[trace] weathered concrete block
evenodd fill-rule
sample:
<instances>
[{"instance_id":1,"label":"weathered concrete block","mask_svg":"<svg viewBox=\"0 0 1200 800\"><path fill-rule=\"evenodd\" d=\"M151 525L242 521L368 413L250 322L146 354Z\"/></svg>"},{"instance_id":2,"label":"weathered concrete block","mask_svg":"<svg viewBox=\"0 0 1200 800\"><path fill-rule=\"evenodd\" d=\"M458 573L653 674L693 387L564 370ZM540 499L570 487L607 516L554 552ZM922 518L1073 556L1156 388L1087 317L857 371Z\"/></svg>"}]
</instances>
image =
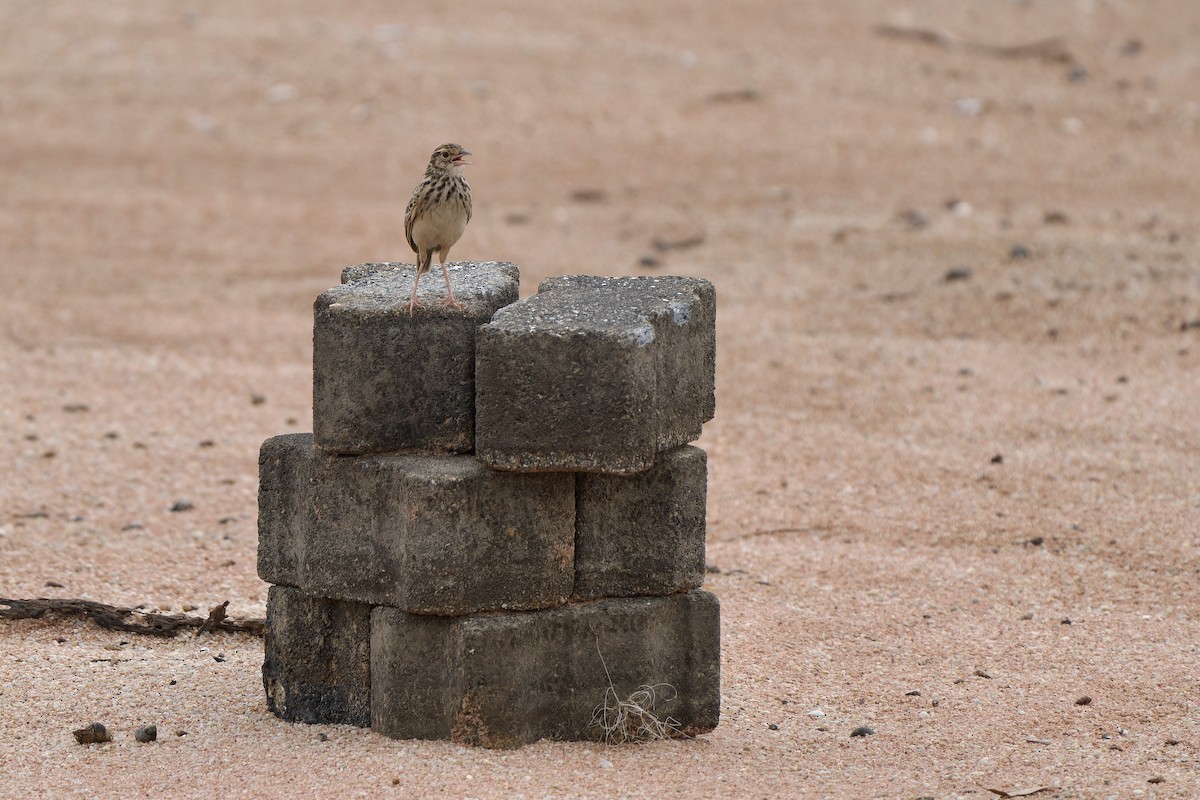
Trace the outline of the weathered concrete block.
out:
<instances>
[{"instance_id":1,"label":"weathered concrete block","mask_svg":"<svg viewBox=\"0 0 1200 800\"><path fill-rule=\"evenodd\" d=\"M479 328L476 345L476 457L492 468L522 471L567 470L632 474L649 468L658 452L695 440L715 411L715 289L707 280L682 277L644 277L610 278L567 276L543 280L538 294L497 311L490 323Z\"/></svg>"},{"instance_id":2,"label":"weathered concrete block","mask_svg":"<svg viewBox=\"0 0 1200 800\"><path fill-rule=\"evenodd\" d=\"M574 474L506 474L486 469L470 456L335 456L317 449L309 436L299 435L269 439L263 446L259 524L259 574L266 582L293 585L312 595L395 606L414 613L460 615L487 609L547 607L562 604L570 595L574 579Z\"/></svg>"},{"instance_id":3,"label":"weathered concrete block","mask_svg":"<svg viewBox=\"0 0 1200 800\"><path fill-rule=\"evenodd\" d=\"M665 595L700 587L704 580L706 516L707 459L704 450L688 445L662 452L650 469L632 476L581 473L576 478L575 599L586 599L640 595Z\"/></svg>"},{"instance_id":4,"label":"weathered concrete block","mask_svg":"<svg viewBox=\"0 0 1200 800\"><path fill-rule=\"evenodd\" d=\"M305 539L304 535L311 460L308 456L313 447L311 433L277 435L262 442L259 455L258 532L257 568L259 576L269 583L293 586L298 585L301 555L300 548Z\"/></svg>"},{"instance_id":5,"label":"weathered concrete block","mask_svg":"<svg viewBox=\"0 0 1200 800\"><path fill-rule=\"evenodd\" d=\"M305 596L296 589L276 586L268 590L267 625L262 673L268 707L271 712L284 719L309 723L370 725L370 605Z\"/></svg>"},{"instance_id":6,"label":"weathered concrete block","mask_svg":"<svg viewBox=\"0 0 1200 800\"><path fill-rule=\"evenodd\" d=\"M518 267L513 264L497 262L453 262L450 270L456 296L466 307L448 310L440 304L440 297L425 298L426 305L410 315L407 308L416 266L397 264L366 264L349 267L343 273L343 284L321 293L314 305L314 373L313 418L316 445L330 452L356 454L418 449L445 452L469 452L473 449L474 411L475 330L499 309L518 300ZM445 291L439 274L422 293Z\"/></svg>"},{"instance_id":7,"label":"weathered concrete block","mask_svg":"<svg viewBox=\"0 0 1200 800\"><path fill-rule=\"evenodd\" d=\"M714 595L699 590L667 597L609 599L532 612L491 614L452 618L412 615L393 608L375 608L372 618L371 651L372 729L393 737L445 739L489 747L513 747L545 738L563 740L603 740L605 731L592 724L594 713L604 702L611 683L622 700L642 685L670 684L674 693L661 686L663 701L652 710L659 719L673 718L685 733L710 732L718 724L720 695L719 603Z\"/></svg>"}]
</instances>

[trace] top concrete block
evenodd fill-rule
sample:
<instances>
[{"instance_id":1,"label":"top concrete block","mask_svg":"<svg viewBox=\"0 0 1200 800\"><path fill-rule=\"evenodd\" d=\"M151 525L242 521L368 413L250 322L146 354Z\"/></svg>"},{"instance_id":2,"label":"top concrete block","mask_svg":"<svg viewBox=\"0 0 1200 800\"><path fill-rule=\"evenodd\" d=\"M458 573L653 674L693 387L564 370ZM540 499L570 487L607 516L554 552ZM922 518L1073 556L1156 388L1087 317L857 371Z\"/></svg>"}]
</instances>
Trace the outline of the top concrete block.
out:
<instances>
[{"instance_id":1,"label":"top concrete block","mask_svg":"<svg viewBox=\"0 0 1200 800\"><path fill-rule=\"evenodd\" d=\"M658 452L695 440L715 411L715 289L708 280L684 277L623 277L562 276L543 280L538 294L502 309L478 331L476 346L476 454L482 462L491 468L520 471L576 471L631 474L650 468Z\"/></svg>"},{"instance_id":2,"label":"top concrete block","mask_svg":"<svg viewBox=\"0 0 1200 800\"><path fill-rule=\"evenodd\" d=\"M387 263L354 265L343 270L343 284L320 294L314 305L313 405L314 439L319 448L338 454L362 454L414 450L463 453L473 451L474 413L475 330L499 309L518 300L519 269L513 264L498 262L453 262L450 266L451 281L464 308L452 309L441 306L445 290L438 267L424 277L420 300L426 304L410 315L407 306L416 270L413 265Z\"/></svg>"}]
</instances>

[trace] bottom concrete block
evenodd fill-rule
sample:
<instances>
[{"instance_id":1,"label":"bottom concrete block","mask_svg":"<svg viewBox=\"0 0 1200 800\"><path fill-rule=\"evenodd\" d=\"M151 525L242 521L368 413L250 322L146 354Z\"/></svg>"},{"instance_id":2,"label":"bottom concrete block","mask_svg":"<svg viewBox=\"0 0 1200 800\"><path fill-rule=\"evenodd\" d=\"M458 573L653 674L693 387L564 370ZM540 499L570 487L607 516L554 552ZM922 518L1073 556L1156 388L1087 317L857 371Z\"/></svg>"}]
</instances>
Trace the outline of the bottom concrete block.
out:
<instances>
[{"instance_id":1,"label":"bottom concrete block","mask_svg":"<svg viewBox=\"0 0 1200 800\"><path fill-rule=\"evenodd\" d=\"M394 738L446 739L489 747L515 747L544 738L562 740L603 740L606 732L594 722L596 712L606 701L625 700L642 685L657 686L661 701L651 710L659 720L673 719L683 734L710 732L718 723L720 695L719 601L713 594L699 590L673 596L608 599L531 612L481 614L462 617L435 617L410 614L395 608L377 607L371 614L371 727Z\"/></svg>"},{"instance_id":2,"label":"bottom concrete block","mask_svg":"<svg viewBox=\"0 0 1200 800\"><path fill-rule=\"evenodd\" d=\"M269 589L263 679L269 711L286 720L312 723L370 725L370 606L363 603L308 597L295 588L276 586Z\"/></svg>"}]
</instances>

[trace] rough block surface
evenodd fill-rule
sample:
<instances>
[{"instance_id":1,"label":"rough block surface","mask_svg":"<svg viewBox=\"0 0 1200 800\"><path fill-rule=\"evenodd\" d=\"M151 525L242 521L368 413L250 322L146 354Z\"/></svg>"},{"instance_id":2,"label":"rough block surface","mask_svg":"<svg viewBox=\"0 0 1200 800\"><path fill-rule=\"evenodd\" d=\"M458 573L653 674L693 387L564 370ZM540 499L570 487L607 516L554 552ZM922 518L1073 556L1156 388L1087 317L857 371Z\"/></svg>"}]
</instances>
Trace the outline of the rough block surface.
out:
<instances>
[{"instance_id":1,"label":"rough block surface","mask_svg":"<svg viewBox=\"0 0 1200 800\"><path fill-rule=\"evenodd\" d=\"M274 586L269 591L267 609L267 630L264 649L263 679L269 711L284 719L309 723L370 725L370 606L366 604L309 597L292 588Z\"/></svg>"},{"instance_id":2,"label":"rough block surface","mask_svg":"<svg viewBox=\"0 0 1200 800\"><path fill-rule=\"evenodd\" d=\"M264 441L260 448L259 459L258 522L257 568L259 576L269 583L296 587L298 580L307 519L307 492L311 477L311 459L309 454L313 447L311 433L277 435Z\"/></svg>"},{"instance_id":3,"label":"rough block surface","mask_svg":"<svg viewBox=\"0 0 1200 800\"><path fill-rule=\"evenodd\" d=\"M659 685L663 698L652 712L660 719L673 718L687 734L711 731L718 723L720 695L719 602L712 594L699 590L667 597L609 599L532 612L488 614L454 618L419 616L384 607L373 610L371 641L372 729L396 738L452 739L461 743L494 747L514 747L542 739L603 740L605 731L592 723L596 709L604 703L610 684L622 700L642 685L670 684L674 692Z\"/></svg>"},{"instance_id":4,"label":"rough block surface","mask_svg":"<svg viewBox=\"0 0 1200 800\"><path fill-rule=\"evenodd\" d=\"M563 604L570 595L574 580L575 499L574 474L517 474L488 470L470 456L335 456L315 448L309 435L288 435L267 440L260 456L259 574L266 582L296 586L307 594L394 606L416 613L458 615L488 609L545 607Z\"/></svg>"},{"instance_id":5,"label":"rough block surface","mask_svg":"<svg viewBox=\"0 0 1200 800\"><path fill-rule=\"evenodd\" d=\"M706 516L707 459L704 450L688 445L663 452L649 470L632 476L580 473L576 479L575 599L586 599L640 595L664 595L700 587L704 580Z\"/></svg>"},{"instance_id":6,"label":"rough block surface","mask_svg":"<svg viewBox=\"0 0 1200 800\"><path fill-rule=\"evenodd\" d=\"M450 273L456 297L466 305L461 310L442 307L445 288L437 265L422 280L419 298L426 305L410 314L407 309L416 266L390 263L353 265L342 272L344 283L321 294L314 303L313 406L314 437L318 446L331 452L353 454L419 449L440 452L469 452L473 449L474 411L475 330L488 321L497 310L518 300L518 267L513 264L497 262L451 262Z\"/></svg>"},{"instance_id":7,"label":"rough block surface","mask_svg":"<svg viewBox=\"0 0 1200 800\"><path fill-rule=\"evenodd\" d=\"M650 468L658 452L695 440L715 411L715 289L707 280L683 277L610 277L566 276L547 279L539 286L539 294L499 310L478 332L476 347L476 451L479 459L492 468L522 471L567 470L629 474Z\"/></svg>"}]
</instances>

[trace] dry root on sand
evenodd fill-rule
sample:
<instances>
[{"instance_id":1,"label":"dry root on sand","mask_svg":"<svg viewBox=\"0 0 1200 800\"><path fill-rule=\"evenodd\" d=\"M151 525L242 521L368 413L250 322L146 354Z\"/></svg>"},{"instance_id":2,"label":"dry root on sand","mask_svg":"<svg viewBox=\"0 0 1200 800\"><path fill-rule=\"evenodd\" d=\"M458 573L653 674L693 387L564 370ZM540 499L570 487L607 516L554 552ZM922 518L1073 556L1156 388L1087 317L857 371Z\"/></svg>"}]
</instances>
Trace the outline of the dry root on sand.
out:
<instances>
[{"instance_id":1,"label":"dry root on sand","mask_svg":"<svg viewBox=\"0 0 1200 800\"><path fill-rule=\"evenodd\" d=\"M671 684L640 685L625 700L621 700L611 683L606 690L603 703L594 710L591 725L602 727L606 744L617 744L658 740L683 736L679 722L670 716L662 720L652 712L659 702L671 702L678 694Z\"/></svg>"}]
</instances>

